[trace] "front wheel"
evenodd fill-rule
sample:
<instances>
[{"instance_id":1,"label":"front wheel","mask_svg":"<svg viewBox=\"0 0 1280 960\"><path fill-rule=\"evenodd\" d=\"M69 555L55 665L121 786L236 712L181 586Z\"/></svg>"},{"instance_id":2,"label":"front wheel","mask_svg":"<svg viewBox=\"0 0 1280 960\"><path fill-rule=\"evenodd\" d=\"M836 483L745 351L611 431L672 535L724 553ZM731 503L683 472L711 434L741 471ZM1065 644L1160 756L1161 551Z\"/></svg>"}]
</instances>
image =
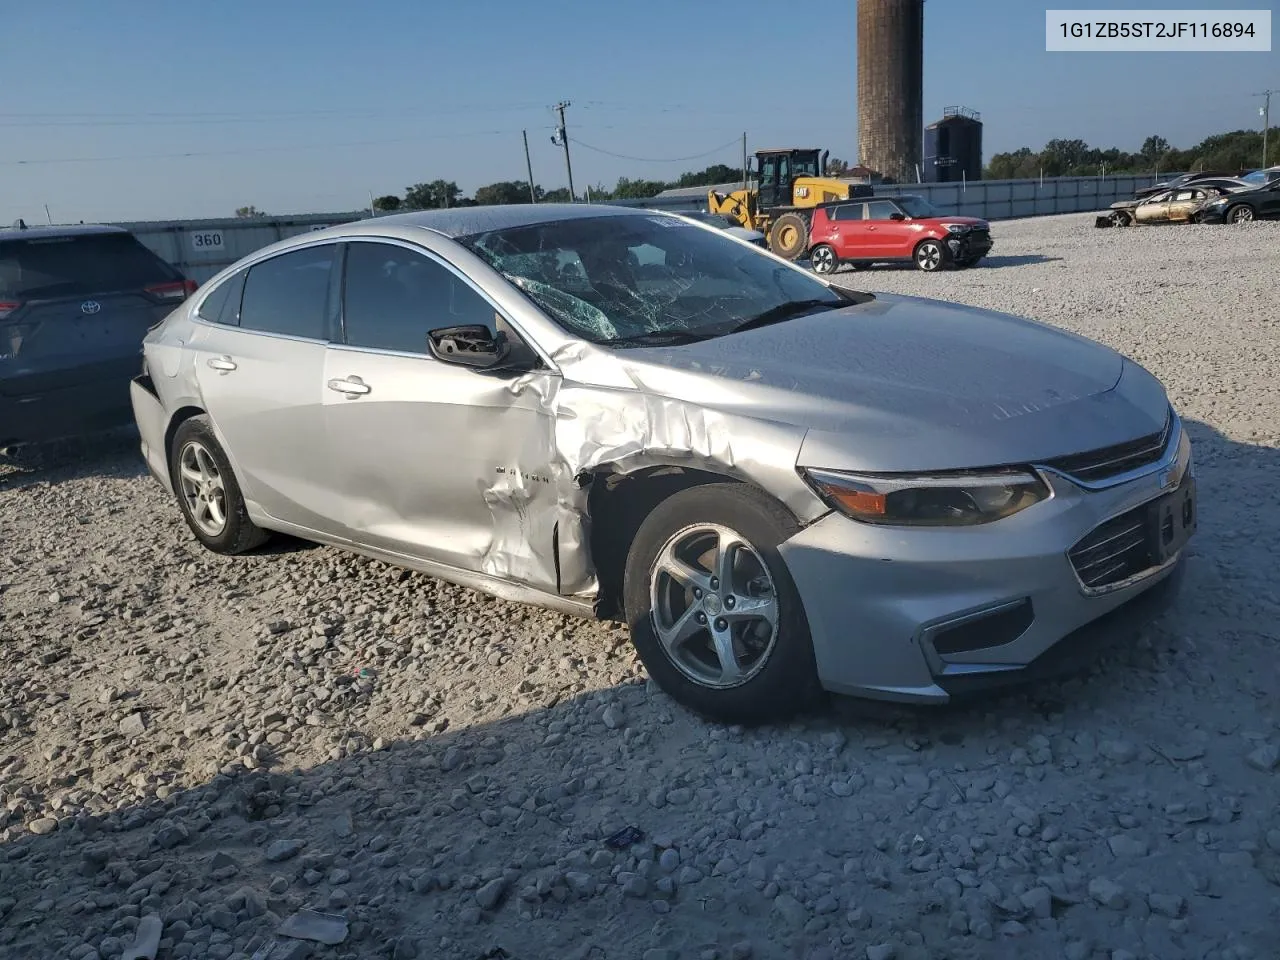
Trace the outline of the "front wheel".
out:
<instances>
[{"instance_id":1,"label":"front wheel","mask_svg":"<svg viewBox=\"0 0 1280 960\"><path fill-rule=\"evenodd\" d=\"M777 548L798 530L798 524L787 510L756 488L734 483L714 483L677 492L654 509L640 527L628 554L624 585L625 607L634 645L650 676L675 700L706 717L726 723L756 724L782 720L813 704L820 693L810 635L801 599Z\"/></svg>"},{"instance_id":2,"label":"front wheel","mask_svg":"<svg viewBox=\"0 0 1280 960\"><path fill-rule=\"evenodd\" d=\"M1225 218L1228 223L1237 224L1252 222L1254 219L1254 211L1246 204L1239 204L1227 210Z\"/></svg>"},{"instance_id":3,"label":"front wheel","mask_svg":"<svg viewBox=\"0 0 1280 960\"><path fill-rule=\"evenodd\" d=\"M810 259L814 272L821 275L833 274L839 265L839 261L832 247L824 243L813 248L810 254Z\"/></svg>"},{"instance_id":4,"label":"front wheel","mask_svg":"<svg viewBox=\"0 0 1280 960\"><path fill-rule=\"evenodd\" d=\"M268 539L269 534L251 522L237 481L229 461L217 440L210 421L202 415L185 420L176 431L171 452L170 469L180 508L190 529L205 547L219 554L238 554L259 546Z\"/></svg>"},{"instance_id":5,"label":"front wheel","mask_svg":"<svg viewBox=\"0 0 1280 960\"><path fill-rule=\"evenodd\" d=\"M1110 216L1113 225L1117 227L1125 227L1131 224L1131 216L1123 211L1115 211Z\"/></svg>"},{"instance_id":6,"label":"front wheel","mask_svg":"<svg viewBox=\"0 0 1280 960\"><path fill-rule=\"evenodd\" d=\"M914 259L918 269L928 272L934 272L941 269L945 264L946 254L942 244L935 240L927 239L918 245L914 254Z\"/></svg>"},{"instance_id":7,"label":"front wheel","mask_svg":"<svg viewBox=\"0 0 1280 960\"><path fill-rule=\"evenodd\" d=\"M785 213L776 218L770 229L768 237L770 248L774 253L788 260L794 261L802 255L808 244L808 224L804 217L796 213Z\"/></svg>"}]
</instances>

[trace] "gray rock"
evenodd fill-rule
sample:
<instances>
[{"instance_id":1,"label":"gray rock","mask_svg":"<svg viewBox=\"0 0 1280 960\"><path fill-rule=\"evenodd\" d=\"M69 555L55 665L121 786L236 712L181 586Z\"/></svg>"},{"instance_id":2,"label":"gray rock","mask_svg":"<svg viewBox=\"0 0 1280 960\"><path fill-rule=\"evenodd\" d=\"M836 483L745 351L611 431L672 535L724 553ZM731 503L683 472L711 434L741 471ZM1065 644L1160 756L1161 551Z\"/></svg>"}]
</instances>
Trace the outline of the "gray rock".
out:
<instances>
[{"instance_id":1,"label":"gray rock","mask_svg":"<svg viewBox=\"0 0 1280 960\"><path fill-rule=\"evenodd\" d=\"M140 736L145 732L147 727L145 719L142 713L138 712L134 712L122 719L119 724L119 730L122 735L130 738Z\"/></svg>"},{"instance_id":2,"label":"gray rock","mask_svg":"<svg viewBox=\"0 0 1280 960\"><path fill-rule=\"evenodd\" d=\"M897 956L897 946L893 943L886 942L867 946L865 951L867 960L894 960Z\"/></svg>"},{"instance_id":3,"label":"gray rock","mask_svg":"<svg viewBox=\"0 0 1280 960\"><path fill-rule=\"evenodd\" d=\"M603 712L602 719L605 726L612 730L618 729L624 725L625 721L625 717L621 708L615 704L610 704Z\"/></svg>"},{"instance_id":4,"label":"gray rock","mask_svg":"<svg viewBox=\"0 0 1280 960\"><path fill-rule=\"evenodd\" d=\"M790 894L782 893L774 898L773 909L790 927L797 930L802 929L809 919L808 911L802 903Z\"/></svg>"},{"instance_id":5,"label":"gray rock","mask_svg":"<svg viewBox=\"0 0 1280 960\"><path fill-rule=\"evenodd\" d=\"M649 884L647 878L635 873L620 873L618 879L624 894L629 897L638 899L646 897L649 891Z\"/></svg>"},{"instance_id":6,"label":"gray rock","mask_svg":"<svg viewBox=\"0 0 1280 960\"><path fill-rule=\"evenodd\" d=\"M1149 845L1145 839L1125 835L1117 835L1108 839L1108 845L1113 855L1118 859L1134 859L1144 857L1149 853Z\"/></svg>"},{"instance_id":7,"label":"gray rock","mask_svg":"<svg viewBox=\"0 0 1280 960\"><path fill-rule=\"evenodd\" d=\"M1151 893L1147 898L1149 907L1153 913L1169 918L1174 919L1181 917L1186 908L1186 902L1184 898L1178 895Z\"/></svg>"},{"instance_id":8,"label":"gray rock","mask_svg":"<svg viewBox=\"0 0 1280 960\"><path fill-rule=\"evenodd\" d=\"M476 904L483 910L490 911L496 908L502 900L507 890L508 882L504 877L499 877L488 882L475 891Z\"/></svg>"},{"instance_id":9,"label":"gray rock","mask_svg":"<svg viewBox=\"0 0 1280 960\"><path fill-rule=\"evenodd\" d=\"M1280 746L1273 744L1265 744L1255 749L1247 755L1246 762L1251 768L1264 772L1274 772L1280 764Z\"/></svg>"},{"instance_id":10,"label":"gray rock","mask_svg":"<svg viewBox=\"0 0 1280 960\"><path fill-rule=\"evenodd\" d=\"M644 951L642 956L642 960L679 960L679 955L677 951L669 948L651 948Z\"/></svg>"},{"instance_id":11,"label":"gray rock","mask_svg":"<svg viewBox=\"0 0 1280 960\"><path fill-rule=\"evenodd\" d=\"M305 846L305 841L298 839L283 839L272 842L268 847L265 854L265 859L269 862L282 862L296 857Z\"/></svg>"},{"instance_id":12,"label":"gray rock","mask_svg":"<svg viewBox=\"0 0 1280 960\"><path fill-rule=\"evenodd\" d=\"M1099 746L1099 751L1104 757L1117 763L1127 763L1133 761L1138 755L1138 747L1128 740L1119 739L1103 741Z\"/></svg>"},{"instance_id":13,"label":"gray rock","mask_svg":"<svg viewBox=\"0 0 1280 960\"><path fill-rule=\"evenodd\" d=\"M1091 880L1088 885L1088 892L1090 897L1099 904L1110 909L1121 910L1127 905L1128 900L1123 887L1119 884L1107 878L1099 877Z\"/></svg>"},{"instance_id":14,"label":"gray rock","mask_svg":"<svg viewBox=\"0 0 1280 960\"><path fill-rule=\"evenodd\" d=\"M1052 916L1052 893L1044 887L1035 887L1021 895L1019 899L1022 905L1037 919L1046 919Z\"/></svg>"},{"instance_id":15,"label":"gray rock","mask_svg":"<svg viewBox=\"0 0 1280 960\"><path fill-rule=\"evenodd\" d=\"M51 833L58 828L58 820L51 817L40 817L28 823L27 828L32 834L44 836Z\"/></svg>"},{"instance_id":16,"label":"gray rock","mask_svg":"<svg viewBox=\"0 0 1280 960\"><path fill-rule=\"evenodd\" d=\"M679 868L681 860L679 852L673 848L663 849L658 861L660 869L664 872L669 874L673 873Z\"/></svg>"}]
</instances>

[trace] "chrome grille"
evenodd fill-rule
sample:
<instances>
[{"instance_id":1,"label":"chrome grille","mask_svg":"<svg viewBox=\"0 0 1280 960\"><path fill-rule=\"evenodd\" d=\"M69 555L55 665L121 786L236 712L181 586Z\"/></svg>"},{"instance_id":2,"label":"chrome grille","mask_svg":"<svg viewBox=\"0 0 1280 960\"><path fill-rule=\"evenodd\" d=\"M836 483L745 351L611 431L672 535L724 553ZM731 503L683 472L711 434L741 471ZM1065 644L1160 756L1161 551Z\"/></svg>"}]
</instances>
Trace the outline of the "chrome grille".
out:
<instances>
[{"instance_id":1,"label":"chrome grille","mask_svg":"<svg viewBox=\"0 0 1280 960\"><path fill-rule=\"evenodd\" d=\"M1161 432L1148 435L1133 441L1046 461L1043 465L1086 483L1102 481L1154 463L1160 460L1168 447L1172 431L1172 416L1168 416Z\"/></svg>"},{"instance_id":2,"label":"chrome grille","mask_svg":"<svg viewBox=\"0 0 1280 960\"><path fill-rule=\"evenodd\" d=\"M1109 586L1136 575L1156 565L1147 535L1148 505L1143 505L1105 522L1093 530L1067 553L1077 575L1086 588L1095 589Z\"/></svg>"}]
</instances>

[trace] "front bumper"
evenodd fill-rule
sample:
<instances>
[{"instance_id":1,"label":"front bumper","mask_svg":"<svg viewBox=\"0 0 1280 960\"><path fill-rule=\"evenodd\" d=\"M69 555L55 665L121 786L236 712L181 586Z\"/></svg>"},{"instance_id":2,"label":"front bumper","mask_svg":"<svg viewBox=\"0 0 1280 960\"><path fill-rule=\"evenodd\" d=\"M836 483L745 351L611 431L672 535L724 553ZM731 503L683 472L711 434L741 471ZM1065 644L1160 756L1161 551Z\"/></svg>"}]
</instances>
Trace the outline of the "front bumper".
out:
<instances>
[{"instance_id":1,"label":"front bumper","mask_svg":"<svg viewBox=\"0 0 1280 960\"><path fill-rule=\"evenodd\" d=\"M944 241L950 254L953 259L961 259L978 258L986 255L993 248L994 243L989 234L977 235L970 233L948 235Z\"/></svg>"},{"instance_id":2,"label":"front bumper","mask_svg":"<svg viewBox=\"0 0 1280 960\"><path fill-rule=\"evenodd\" d=\"M821 684L834 693L908 702L943 703L972 692L1027 681L1087 662L1101 644L1135 633L1176 597L1185 565L1185 549L1142 575L1104 590L1085 591L1067 552L1100 525L1165 495L1170 460L1163 460L1141 475L1106 489L1085 489L1063 476L1048 474L1054 497L995 524L965 528L890 528L858 523L833 512L779 546L800 594L810 626Z\"/></svg>"}]
</instances>

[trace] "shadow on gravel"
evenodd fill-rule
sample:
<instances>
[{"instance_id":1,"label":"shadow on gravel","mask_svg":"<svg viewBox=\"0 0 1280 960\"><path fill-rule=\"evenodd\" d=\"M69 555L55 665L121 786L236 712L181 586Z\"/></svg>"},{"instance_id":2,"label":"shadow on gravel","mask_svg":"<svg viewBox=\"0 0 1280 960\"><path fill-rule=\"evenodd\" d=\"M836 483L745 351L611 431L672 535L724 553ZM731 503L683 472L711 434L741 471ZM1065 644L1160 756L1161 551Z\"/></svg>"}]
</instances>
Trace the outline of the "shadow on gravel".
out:
<instances>
[{"instance_id":1,"label":"shadow on gravel","mask_svg":"<svg viewBox=\"0 0 1280 960\"><path fill-rule=\"evenodd\" d=\"M702 722L636 683L548 701L518 716L383 745L316 709L281 704L260 716L201 715L184 723L247 731L264 765L291 743L322 740L334 760L291 772L246 769L230 749L227 767L199 786L141 804L106 799L111 814L71 816L0 846L0 957L118 957L143 915L157 911L166 923L159 960L182 957L248 958L265 945L282 920L305 906L344 915L350 927L342 945L314 947L313 960L372 957L540 960L636 957L651 949L732 956L734 944L752 938L757 956L813 956L843 933L853 956L908 929L929 944L953 943L955 915L904 899L911 871L890 882L884 845L903 830L931 833L950 807L963 801L1001 821L985 838L1005 860L1024 858L1024 830L1003 806L983 807L996 776L984 772L1030 731L1092 729L1100 706L1114 709L1112 724L1145 713L1195 666L1173 654L1157 623L1138 643L1107 656L1082 678L1038 685L960 708L919 711L869 705L856 723L829 714L785 727L743 731ZM1280 541L1280 512L1273 497L1280 450L1229 441L1207 425L1191 422L1203 505L1197 555L1221 544L1217 505L1241 498L1259 505L1247 537L1263 546ZM764 844L783 879L810 876L815 860L856 887L856 904L876 921L833 920L786 899L744 867ZM1198 868L1216 870L1214 900L1197 900L1195 929L1236 927L1235 935L1261 938L1269 917L1243 909L1234 897L1258 898L1255 872L1222 869L1215 858ZM1071 789L1053 817L1109 817L1106 794L1096 794L1094 759L1045 768L1052 779L1040 789L1016 780L1020 791ZM1016 940L969 941L983 957L1058 956L1061 937L1027 915ZM109 755L148 754L151 733L96 731L97 748ZM1204 576L1189 576L1183 597L1164 622L1196 606ZM1057 904L1054 917L1096 917L1088 898ZM644 831L643 843L614 850L606 839L628 825ZM56 784L92 792L93 769L84 766ZM370 690L395 679L395 660L374 666ZM1246 579L1219 585L1236 602L1249 602ZM28 790L18 796L33 812L48 808ZM1190 676L1185 687L1212 696L1202 676ZM934 869L926 857L912 863L928 883ZM655 845L678 849L669 869ZM363 696L353 678L340 696Z\"/></svg>"},{"instance_id":2,"label":"shadow on gravel","mask_svg":"<svg viewBox=\"0 0 1280 960\"><path fill-rule=\"evenodd\" d=\"M145 475L147 469L139 448L139 437L135 427L126 426L95 435L20 446L0 451L0 491L18 489L36 483L58 483L92 476L128 478Z\"/></svg>"},{"instance_id":3,"label":"shadow on gravel","mask_svg":"<svg viewBox=\"0 0 1280 960\"><path fill-rule=\"evenodd\" d=\"M959 272L965 273L995 268L1011 267L1060 261L1064 258L1032 254L1026 255L989 255L974 267L962 268ZM843 265L837 272L840 276L847 278L856 274L901 271L915 272L919 269L911 261L880 263L853 269ZM953 269L947 272L957 272Z\"/></svg>"}]
</instances>

